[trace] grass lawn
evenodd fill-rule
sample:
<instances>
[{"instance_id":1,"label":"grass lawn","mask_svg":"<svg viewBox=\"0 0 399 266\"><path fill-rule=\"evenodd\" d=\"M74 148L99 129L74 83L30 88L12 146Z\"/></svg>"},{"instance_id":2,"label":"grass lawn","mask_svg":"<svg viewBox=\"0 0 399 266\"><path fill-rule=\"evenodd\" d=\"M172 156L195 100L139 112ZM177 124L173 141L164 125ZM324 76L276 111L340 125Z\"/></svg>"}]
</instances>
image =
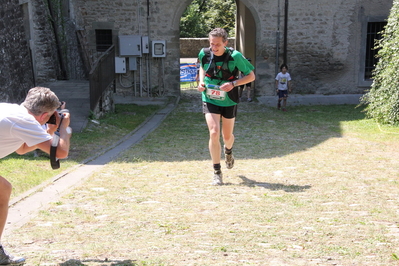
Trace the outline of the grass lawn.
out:
<instances>
[{"instance_id":1,"label":"grass lawn","mask_svg":"<svg viewBox=\"0 0 399 266\"><path fill-rule=\"evenodd\" d=\"M240 103L236 123L234 152L237 164L229 171L222 164L225 186L211 186L212 168L208 148L208 131L202 114L199 93L187 87L178 106L159 127L146 138L89 178L81 185L43 211L6 241L11 251L27 257L29 265L95 266L130 265L296 265L399 265L398 193L399 185L398 161L399 129L395 127L379 126L365 117L361 110L352 105L291 107L288 112L282 112L256 103Z\"/></svg>"},{"instance_id":2,"label":"grass lawn","mask_svg":"<svg viewBox=\"0 0 399 266\"><path fill-rule=\"evenodd\" d=\"M52 170L48 155L40 151L36 155L32 152L22 156L14 153L0 160L0 174L12 183L13 187L13 191L12 198L50 179L68 168L81 163L98 153L109 148L114 143L137 127L157 111L162 106L148 105L150 106L127 105L116 105L116 112L98 120L99 124L89 121L88 125L83 132L74 132L71 139L71 146L68 160L61 160L61 165L60 169Z\"/></svg>"}]
</instances>

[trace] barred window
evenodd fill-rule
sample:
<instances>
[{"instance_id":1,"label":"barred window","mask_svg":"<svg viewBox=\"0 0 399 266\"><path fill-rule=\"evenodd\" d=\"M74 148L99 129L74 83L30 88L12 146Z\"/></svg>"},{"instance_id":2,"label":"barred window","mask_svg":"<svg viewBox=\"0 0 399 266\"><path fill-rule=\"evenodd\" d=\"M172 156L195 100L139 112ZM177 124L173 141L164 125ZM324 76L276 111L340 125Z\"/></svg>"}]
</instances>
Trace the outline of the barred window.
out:
<instances>
[{"instance_id":1,"label":"barred window","mask_svg":"<svg viewBox=\"0 0 399 266\"><path fill-rule=\"evenodd\" d=\"M96 31L95 29L96 39L96 50L99 52L105 52L108 48L112 46L112 30L106 29L97 29Z\"/></svg>"},{"instance_id":2,"label":"barred window","mask_svg":"<svg viewBox=\"0 0 399 266\"><path fill-rule=\"evenodd\" d=\"M376 54L378 53L378 49L374 49L375 45L375 41L381 39L382 35L381 33L387 23L385 22L368 22L367 29L367 36L366 51L364 79L367 80L371 80L372 78L372 74L378 61L378 58L376 58Z\"/></svg>"}]
</instances>

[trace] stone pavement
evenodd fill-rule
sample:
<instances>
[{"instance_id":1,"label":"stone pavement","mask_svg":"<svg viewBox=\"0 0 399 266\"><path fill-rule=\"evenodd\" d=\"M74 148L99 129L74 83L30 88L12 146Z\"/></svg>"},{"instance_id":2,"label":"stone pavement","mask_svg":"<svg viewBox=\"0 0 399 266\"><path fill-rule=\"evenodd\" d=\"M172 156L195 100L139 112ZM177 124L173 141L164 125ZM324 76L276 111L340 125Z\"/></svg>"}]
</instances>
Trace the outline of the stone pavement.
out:
<instances>
[{"instance_id":1,"label":"stone pavement","mask_svg":"<svg viewBox=\"0 0 399 266\"><path fill-rule=\"evenodd\" d=\"M310 95L290 94L287 100L287 106L308 105L326 105L349 104L359 104L359 100L362 94L351 94L329 95L320 95L314 94ZM268 106L276 107L277 103L277 96L262 96L257 98L258 101Z\"/></svg>"},{"instance_id":2,"label":"stone pavement","mask_svg":"<svg viewBox=\"0 0 399 266\"><path fill-rule=\"evenodd\" d=\"M71 115L71 121L70 125L74 132L80 132L86 127L89 115L90 115L89 85L89 81L85 80L59 80L42 84L38 86L49 87L58 97L60 101L66 101L66 109L68 109Z\"/></svg>"}]
</instances>

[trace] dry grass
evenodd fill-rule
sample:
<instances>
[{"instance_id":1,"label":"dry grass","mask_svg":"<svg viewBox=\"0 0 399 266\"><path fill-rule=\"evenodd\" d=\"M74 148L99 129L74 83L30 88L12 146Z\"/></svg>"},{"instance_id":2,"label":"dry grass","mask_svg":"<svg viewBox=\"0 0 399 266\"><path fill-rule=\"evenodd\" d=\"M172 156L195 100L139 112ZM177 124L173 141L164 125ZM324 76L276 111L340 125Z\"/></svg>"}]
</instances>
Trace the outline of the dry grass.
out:
<instances>
[{"instance_id":1,"label":"dry grass","mask_svg":"<svg viewBox=\"0 0 399 266\"><path fill-rule=\"evenodd\" d=\"M397 151L399 142L399 135L382 133L363 124L362 114L351 106L341 106L339 111L331 107L293 108L287 113L278 112L255 103L241 103L236 129L235 168L230 170L223 169L226 185L219 187L210 186L212 171L207 147L208 135L197 97L184 97L178 108L147 138L94 175L80 187L45 210L15 234L6 244L14 252L25 255L28 259L27 265L264 265L398 265L399 232L397 216L399 212Z\"/></svg>"}]
</instances>

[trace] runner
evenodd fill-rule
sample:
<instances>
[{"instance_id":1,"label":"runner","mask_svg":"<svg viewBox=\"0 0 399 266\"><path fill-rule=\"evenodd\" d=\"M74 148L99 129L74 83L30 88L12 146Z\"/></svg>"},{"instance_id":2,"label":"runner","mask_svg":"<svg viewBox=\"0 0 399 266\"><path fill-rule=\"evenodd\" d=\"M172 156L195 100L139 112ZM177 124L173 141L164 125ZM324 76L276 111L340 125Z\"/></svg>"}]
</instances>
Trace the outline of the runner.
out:
<instances>
[{"instance_id":1,"label":"runner","mask_svg":"<svg viewBox=\"0 0 399 266\"><path fill-rule=\"evenodd\" d=\"M255 80L254 67L239 51L226 47L228 40L227 32L221 28L215 28L209 34L210 48L203 48L199 54L199 59L201 63L200 72L200 80L198 90L202 92L203 110L209 131L209 149L213 164L214 173L212 185L223 185L221 166L221 151L220 134L222 133L224 148L226 168L231 169L234 165L234 157L232 152L234 141L233 131L237 112L237 104L239 101L239 86L249 83ZM243 73L244 77L237 79L239 71Z\"/></svg>"}]
</instances>

